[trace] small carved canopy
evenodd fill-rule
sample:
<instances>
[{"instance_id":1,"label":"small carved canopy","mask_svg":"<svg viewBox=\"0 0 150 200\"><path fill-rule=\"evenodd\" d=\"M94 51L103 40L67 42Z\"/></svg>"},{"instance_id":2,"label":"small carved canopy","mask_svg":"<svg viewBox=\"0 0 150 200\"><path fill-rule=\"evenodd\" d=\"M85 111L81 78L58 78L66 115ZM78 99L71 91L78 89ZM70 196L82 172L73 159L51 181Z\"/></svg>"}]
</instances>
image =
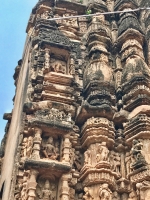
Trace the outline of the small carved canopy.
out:
<instances>
[{"instance_id":1,"label":"small carved canopy","mask_svg":"<svg viewBox=\"0 0 150 200\"><path fill-rule=\"evenodd\" d=\"M143 34L142 28L141 27L137 19L135 14L133 13L125 13L121 14L120 24L118 30L118 36L119 36L123 33L128 29L134 29L138 31Z\"/></svg>"},{"instance_id":2,"label":"small carved canopy","mask_svg":"<svg viewBox=\"0 0 150 200\"><path fill-rule=\"evenodd\" d=\"M116 0L115 3L115 5L114 10L118 10L116 11L121 10L122 10L126 8L130 8L134 9L138 8L138 4L137 4L136 0Z\"/></svg>"},{"instance_id":3,"label":"small carved canopy","mask_svg":"<svg viewBox=\"0 0 150 200\"><path fill-rule=\"evenodd\" d=\"M136 76L141 76L150 77L150 70L147 65L144 61L144 60L137 56L131 56L133 57L129 57L126 61L126 64L124 68L122 76L122 81L120 82L124 83L129 81L135 77Z\"/></svg>"}]
</instances>

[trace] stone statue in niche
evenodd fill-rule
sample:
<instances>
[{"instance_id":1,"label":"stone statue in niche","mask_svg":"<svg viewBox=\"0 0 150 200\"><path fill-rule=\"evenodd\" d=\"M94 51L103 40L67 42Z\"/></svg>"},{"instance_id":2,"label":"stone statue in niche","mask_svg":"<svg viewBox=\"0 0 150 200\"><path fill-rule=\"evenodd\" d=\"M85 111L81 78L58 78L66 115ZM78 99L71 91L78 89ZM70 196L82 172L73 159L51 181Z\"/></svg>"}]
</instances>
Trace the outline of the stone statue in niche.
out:
<instances>
[{"instance_id":1,"label":"stone statue in niche","mask_svg":"<svg viewBox=\"0 0 150 200\"><path fill-rule=\"evenodd\" d=\"M36 191L38 198L38 200L56 200L56 185L52 183L51 184L49 180L44 180L46 181L38 181L38 183Z\"/></svg>"},{"instance_id":2,"label":"stone statue in niche","mask_svg":"<svg viewBox=\"0 0 150 200\"><path fill-rule=\"evenodd\" d=\"M88 149L89 150L85 151L84 156L84 164L87 165L91 165L91 151Z\"/></svg>"},{"instance_id":3,"label":"stone statue in niche","mask_svg":"<svg viewBox=\"0 0 150 200\"><path fill-rule=\"evenodd\" d=\"M112 200L112 193L110 189L109 188L107 183L105 183L101 185L98 194L99 192L99 199L102 200Z\"/></svg>"},{"instance_id":4,"label":"stone statue in niche","mask_svg":"<svg viewBox=\"0 0 150 200\"><path fill-rule=\"evenodd\" d=\"M94 198L91 193L91 190L87 187L84 188L85 194L83 195L83 199L88 200L93 200Z\"/></svg>"},{"instance_id":5,"label":"stone statue in niche","mask_svg":"<svg viewBox=\"0 0 150 200\"><path fill-rule=\"evenodd\" d=\"M102 142L102 143L98 145L97 151L96 158L97 163L103 161L108 161L108 157L109 151L106 145L106 142Z\"/></svg>"},{"instance_id":6,"label":"stone statue in niche","mask_svg":"<svg viewBox=\"0 0 150 200\"><path fill-rule=\"evenodd\" d=\"M51 59L51 63L50 70L51 71L63 74L66 74L66 63L63 61L59 60Z\"/></svg>"},{"instance_id":7,"label":"stone statue in niche","mask_svg":"<svg viewBox=\"0 0 150 200\"><path fill-rule=\"evenodd\" d=\"M131 150L134 161L134 163L132 163L132 168L133 168L135 169L146 165L146 162L144 156L142 154L143 143L136 139L134 139L132 143L132 148Z\"/></svg>"},{"instance_id":8,"label":"stone statue in niche","mask_svg":"<svg viewBox=\"0 0 150 200\"><path fill-rule=\"evenodd\" d=\"M43 154L45 158L53 160L56 160L58 158L59 154L57 154L56 149L58 152L58 147L57 145L57 150L54 144L54 142L53 137L50 136L47 140L43 140L42 143L42 154Z\"/></svg>"}]
</instances>

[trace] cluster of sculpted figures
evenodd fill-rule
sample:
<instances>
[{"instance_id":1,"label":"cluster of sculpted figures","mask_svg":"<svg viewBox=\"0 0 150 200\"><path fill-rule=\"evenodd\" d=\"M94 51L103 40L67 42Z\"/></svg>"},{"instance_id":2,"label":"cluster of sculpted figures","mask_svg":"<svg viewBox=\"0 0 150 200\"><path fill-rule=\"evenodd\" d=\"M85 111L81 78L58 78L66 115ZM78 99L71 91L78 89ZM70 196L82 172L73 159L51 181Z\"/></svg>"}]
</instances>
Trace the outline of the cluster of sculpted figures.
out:
<instances>
[{"instance_id":1,"label":"cluster of sculpted figures","mask_svg":"<svg viewBox=\"0 0 150 200\"><path fill-rule=\"evenodd\" d=\"M96 194L99 200L112 200L112 193L110 189L109 188L107 183L102 184L99 188L98 193ZM85 193L83 197L83 199L88 200L94 200L94 196L96 195L92 193L92 190L87 187L84 188Z\"/></svg>"}]
</instances>

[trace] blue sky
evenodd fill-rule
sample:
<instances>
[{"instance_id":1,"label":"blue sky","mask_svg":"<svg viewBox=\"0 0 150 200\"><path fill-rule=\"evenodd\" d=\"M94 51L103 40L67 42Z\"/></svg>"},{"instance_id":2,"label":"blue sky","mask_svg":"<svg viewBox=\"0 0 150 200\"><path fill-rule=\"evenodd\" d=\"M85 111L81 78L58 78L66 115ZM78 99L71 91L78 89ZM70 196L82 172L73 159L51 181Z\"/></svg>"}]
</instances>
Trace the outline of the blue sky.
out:
<instances>
[{"instance_id":1,"label":"blue sky","mask_svg":"<svg viewBox=\"0 0 150 200\"><path fill-rule=\"evenodd\" d=\"M15 93L14 81L13 78L14 70L17 65L18 59L19 61L22 57L23 49L25 41L26 35L25 31L26 29L27 24L31 11L34 6L38 1L38 0L6 0L1 2L0 9L0 142L3 137L4 133L4 129L7 121L3 120L3 114L6 112L11 112L12 108L13 108L13 104L12 100Z\"/></svg>"}]
</instances>

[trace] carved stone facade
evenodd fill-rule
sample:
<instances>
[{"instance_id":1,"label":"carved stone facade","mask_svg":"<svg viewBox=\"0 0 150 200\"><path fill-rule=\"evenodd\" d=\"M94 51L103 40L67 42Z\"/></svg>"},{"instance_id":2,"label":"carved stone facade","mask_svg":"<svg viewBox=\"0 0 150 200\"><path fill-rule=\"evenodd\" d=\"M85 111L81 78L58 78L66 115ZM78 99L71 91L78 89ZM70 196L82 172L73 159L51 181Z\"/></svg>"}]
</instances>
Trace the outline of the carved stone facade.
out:
<instances>
[{"instance_id":1,"label":"carved stone facade","mask_svg":"<svg viewBox=\"0 0 150 200\"><path fill-rule=\"evenodd\" d=\"M27 27L27 38L26 49L23 59L19 61L14 74L16 89L13 112L4 114L4 119L8 120L6 131L0 150L0 167L1 171L0 188L0 199L5 200L132 200L150 200L150 79L150 10L142 10L135 12L129 12L133 9L150 5L149 0L71 0L40 0L33 9ZM76 15L83 15L87 13L98 14L94 16L76 18ZM128 11L120 14L102 14L111 11Z\"/></svg>"}]
</instances>

